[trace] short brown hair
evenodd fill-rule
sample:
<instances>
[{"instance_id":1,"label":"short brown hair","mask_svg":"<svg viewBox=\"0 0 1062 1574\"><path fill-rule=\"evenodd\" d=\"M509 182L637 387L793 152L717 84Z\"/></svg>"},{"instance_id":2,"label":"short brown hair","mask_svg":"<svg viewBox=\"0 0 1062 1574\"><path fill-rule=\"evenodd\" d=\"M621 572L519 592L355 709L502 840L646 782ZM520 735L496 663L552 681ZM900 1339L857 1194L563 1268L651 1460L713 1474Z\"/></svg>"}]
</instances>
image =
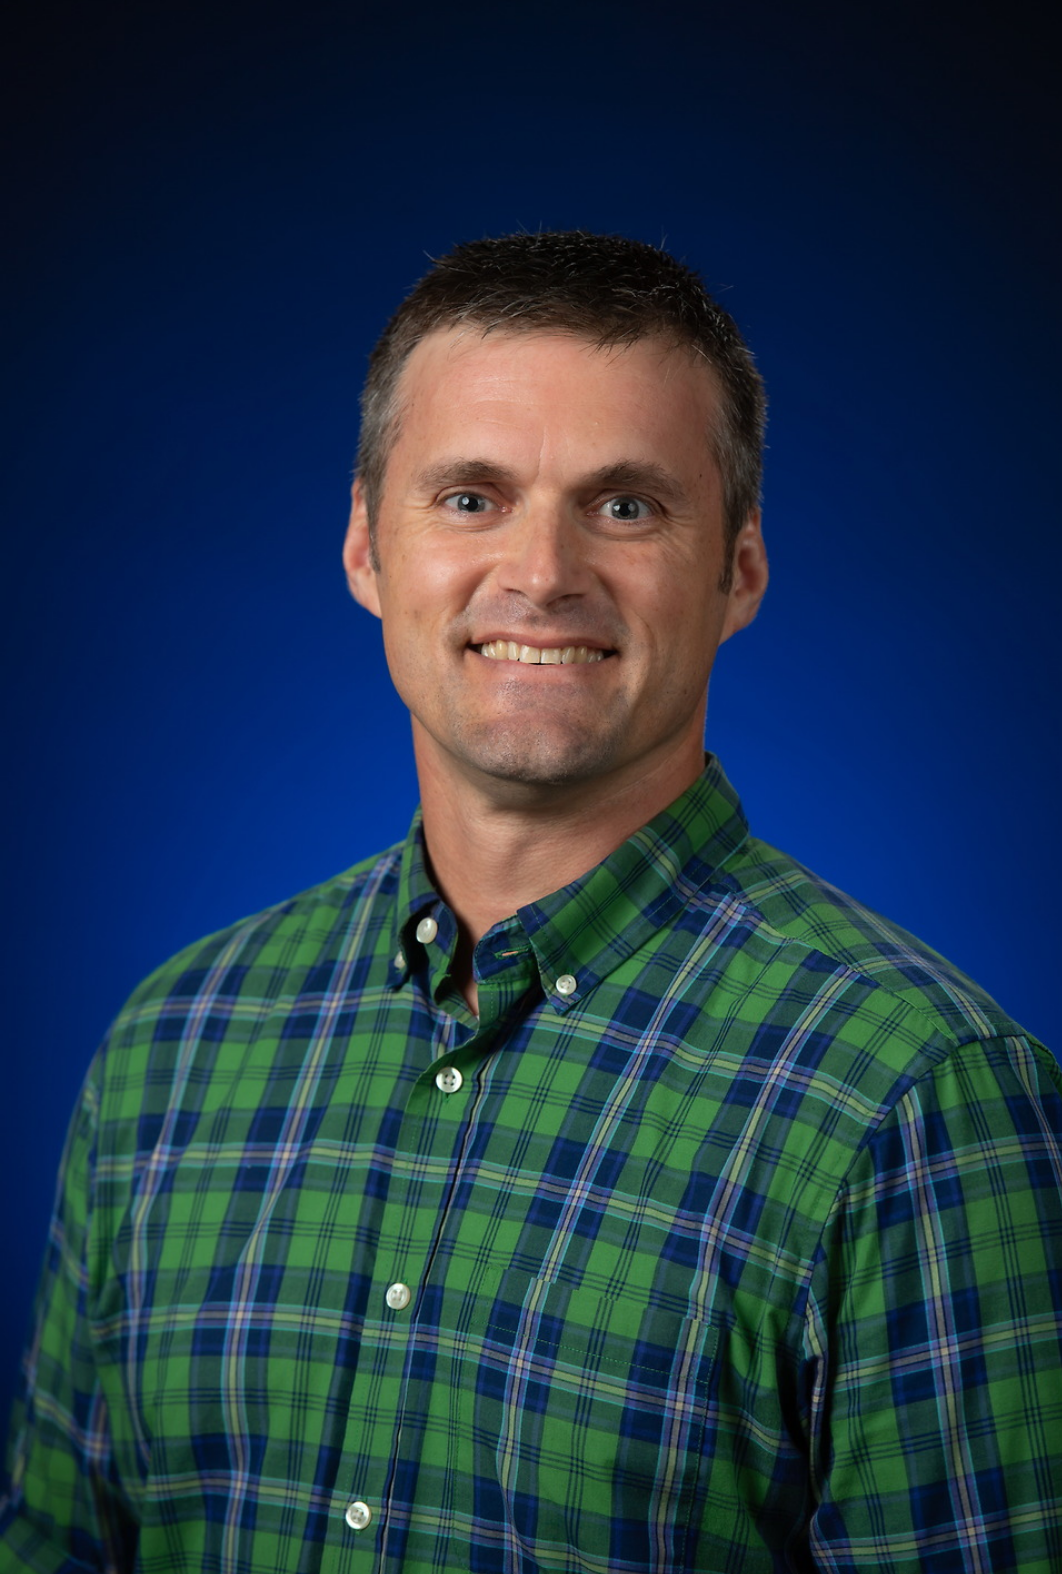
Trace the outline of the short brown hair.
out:
<instances>
[{"instance_id":1,"label":"short brown hair","mask_svg":"<svg viewBox=\"0 0 1062 1574\"><path fill-rule=\"evenodd\" d=\"M719 427L707 435L722 475L728 543L732 543L760 496L766 404L763 384L751 353L734 322L707 291L699 275L661 249L625 237L576 231L524 233L464 243L436 261L395 312L372 352L361 401L362 419L357 469L365 494L370 528L374 528L383 488L387 461L398 432L397 387L407 359L419 341L431 332L473 323L488 332L566 331L604 349L658 335L703 357L715 374L722 394Z\"/></svg>"}]
</instances>

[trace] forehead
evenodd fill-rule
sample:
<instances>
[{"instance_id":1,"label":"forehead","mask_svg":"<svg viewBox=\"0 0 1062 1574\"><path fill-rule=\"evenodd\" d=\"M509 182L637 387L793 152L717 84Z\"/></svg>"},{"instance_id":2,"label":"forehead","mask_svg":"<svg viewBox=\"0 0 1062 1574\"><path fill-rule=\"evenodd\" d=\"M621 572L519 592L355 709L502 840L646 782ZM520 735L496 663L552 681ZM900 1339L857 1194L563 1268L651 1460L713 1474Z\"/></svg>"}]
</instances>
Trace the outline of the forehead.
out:
<instances>
[{"instance_id":1,"label":"forehead","mask_svg":"<svg viewBox=\"0 0 1062 1574\"><path fill-rule=\"evenodd\" d=\"M398 385L398 448L441 442L465 447L475 439L512 443L521 438L541 449L566 445L597 449L615 443L655 450L693 445L701 456L718 411L719 397L715 374L699 356L662 338L645 338L628 345L602 348L568 333L483 331L477 326L428 334L411 352Z\"/></svg>"}]
</instances>

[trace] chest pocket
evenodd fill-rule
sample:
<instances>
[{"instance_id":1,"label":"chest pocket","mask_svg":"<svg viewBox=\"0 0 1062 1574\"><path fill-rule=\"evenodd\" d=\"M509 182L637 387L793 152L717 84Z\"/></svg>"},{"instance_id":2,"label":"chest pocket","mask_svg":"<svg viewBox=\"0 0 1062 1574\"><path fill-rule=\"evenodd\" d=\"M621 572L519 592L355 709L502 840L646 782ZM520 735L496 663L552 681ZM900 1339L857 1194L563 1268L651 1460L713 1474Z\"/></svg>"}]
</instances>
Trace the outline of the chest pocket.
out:
<instances>
[{"instance_id":1,"label":"chest pocket","mask_svg":"<svg viewBox=\"0 0 1062 1574\"><path fill-rule=\"evenodd\" d=\"M523 1554L542 1569L603 1571L612 1568L673 1574L686 1565L690 1519L697 1505L718 1332L714 1325L634 1301L513 1273L503 1279L484 1334L489 1372L481 1368L477 1385L477 1434L493 1440L495 1468L509 1530Z\"/></svg>"}]
</instances>

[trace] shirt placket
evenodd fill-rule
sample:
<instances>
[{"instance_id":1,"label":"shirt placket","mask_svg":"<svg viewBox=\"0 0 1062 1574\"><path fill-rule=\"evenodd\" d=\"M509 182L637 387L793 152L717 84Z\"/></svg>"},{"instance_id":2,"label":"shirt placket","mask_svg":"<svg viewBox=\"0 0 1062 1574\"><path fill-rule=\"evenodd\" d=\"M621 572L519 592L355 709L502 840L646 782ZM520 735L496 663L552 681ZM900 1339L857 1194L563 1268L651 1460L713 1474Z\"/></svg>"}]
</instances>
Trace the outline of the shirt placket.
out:
<instances>
[{"instance_id":1,"label":"shirt placket","mask_svg":"<svg viewBox=\"0 0 1062 1574\"><path fill-rule=\"evenodd\" d=\"M452 1017L435 1007L435 1046L442 1051L411 1087L395 1141L392 1176L379 1222L375 1276L362 1333L362 1346L349 1410L332 1514L332 1530L320 1567L329 1574L398 1568L401 1558L394 1550L407 1516L403 1478L406 1471L415 1472L422 1439L415 1415L405 1424L411 1358L421 1302L430 1283L446 1274L448 1259L438 1250L445 1239L460 1231L461 1218L450 1205L461 1175L463 1152L475 1136L478 1099L477 1071L498 1043L500 1031L537 977L529 945L517 924L513 936L493 934L482 959L486 975L480 981L480 1015L477 1030L467 1039Z\"/></svg>"}]
</instances>

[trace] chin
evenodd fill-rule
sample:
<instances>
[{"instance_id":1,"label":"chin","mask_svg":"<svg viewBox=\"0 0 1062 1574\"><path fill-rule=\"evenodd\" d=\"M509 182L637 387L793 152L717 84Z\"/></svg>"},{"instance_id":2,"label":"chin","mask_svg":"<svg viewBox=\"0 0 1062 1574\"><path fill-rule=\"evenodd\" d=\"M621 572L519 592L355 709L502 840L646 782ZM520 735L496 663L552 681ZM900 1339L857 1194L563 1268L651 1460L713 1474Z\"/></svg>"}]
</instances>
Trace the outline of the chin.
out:
<instances>
[{"instance_id":1,"label":"chin","mask_svg":"<svg viewBox=\"0 0 1062 1574\"><path fill-rule=\"evenodd\" d=\"M604 774L616 765L617 749L603 740L574 739L552 740L534 734L534 728L528 727L512 738L495 736L461 752L466 761L482 774L500 782L542 787L572 785Z\"/></svg>"}]
</instances>

